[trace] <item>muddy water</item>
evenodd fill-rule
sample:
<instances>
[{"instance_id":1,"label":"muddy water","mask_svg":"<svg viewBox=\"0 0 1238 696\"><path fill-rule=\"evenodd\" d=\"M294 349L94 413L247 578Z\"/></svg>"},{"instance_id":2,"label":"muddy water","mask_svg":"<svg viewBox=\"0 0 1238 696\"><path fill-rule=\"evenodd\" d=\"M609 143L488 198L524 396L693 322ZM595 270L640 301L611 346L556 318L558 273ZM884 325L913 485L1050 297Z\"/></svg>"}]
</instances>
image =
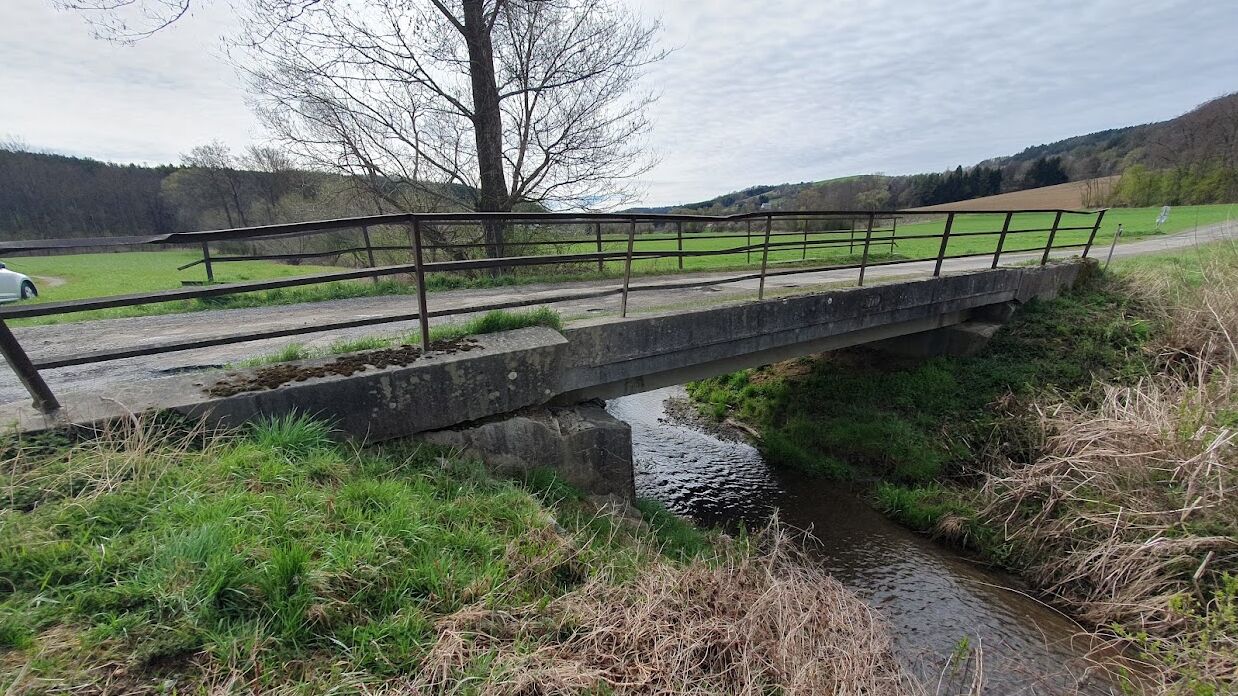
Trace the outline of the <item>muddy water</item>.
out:
<instances>
[{"instance_id":1,"label":"muddy water","mask_svg":"<svg viewBox=\"0 0 1238 696\"><path fill-rule=\"evenodd\" d=\"M724 440L667 419L663 403L668 397L684 395L681 388L669 388L609 401L607 410L632 426L637 495L658 500L673 511L707 525L761 524L776 508L785 523L810 531L818 542L813 552L833 575L880 611L892 631L900 661L931 684L936 683L945 660L962 638L982 647L986 694L1110 693L1110 688L1088 674L1082 655L1090 646L1075 637L1079 627L1019 591L1017 579L990 571L948 549L892 523L843 485L770 469L751 445Z\"/></svg>"}]
</instances>

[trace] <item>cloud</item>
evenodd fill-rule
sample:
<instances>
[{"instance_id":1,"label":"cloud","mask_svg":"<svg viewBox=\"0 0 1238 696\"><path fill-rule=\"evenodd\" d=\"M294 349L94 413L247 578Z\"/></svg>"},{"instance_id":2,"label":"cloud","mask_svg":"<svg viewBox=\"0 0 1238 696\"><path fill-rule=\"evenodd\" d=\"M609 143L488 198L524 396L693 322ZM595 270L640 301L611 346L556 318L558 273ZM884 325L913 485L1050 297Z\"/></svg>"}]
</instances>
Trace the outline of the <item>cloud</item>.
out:
<instances>
[{"instance_id":1,"label":"cloud","mask_svg":"<svg viewBox=\"0 0 1238 696\"><path fill-rule=\"evenodd\" d=\"M1238 89L1238 43L1232 40L1238 12L1236 3L1109 0L1018 3L1007 0L771 0L767 2L627 0L641 13L664 21L663 43L677 50L652 70L647 84L663 95L649 114L655 127L649 141L661 161L643 180L648 205L699 200L758 183L810 180L867 172L899 173L945 169L1076 134L1172 117L1209 98ZM45 0L6 0L0 18L0 131L44 148L121 161L168 162L196 144L218 138L237 147L264 137L245 105L240 82L220 56L219 37L232 26L226 1L221 0L158 36L128 48L95 40L80 17L51 10Z\"/></svg>"}]
</instances>

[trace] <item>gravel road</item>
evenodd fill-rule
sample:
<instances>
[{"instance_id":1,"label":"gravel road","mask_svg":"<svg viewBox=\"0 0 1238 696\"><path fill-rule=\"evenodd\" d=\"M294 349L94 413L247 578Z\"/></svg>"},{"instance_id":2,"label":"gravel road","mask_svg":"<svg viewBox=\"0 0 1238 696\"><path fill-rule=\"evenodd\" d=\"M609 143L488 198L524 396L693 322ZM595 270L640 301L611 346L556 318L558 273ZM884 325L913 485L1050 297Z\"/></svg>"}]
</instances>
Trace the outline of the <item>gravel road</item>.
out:
<instances>
[{"instance_id":1,"label":"gravel road","mask_svg":"<svg viewBox=\"0 0 1238 696\"><path fill-rule=\"evenodd\" d=\"M385 296L293 305L102 320L14 329L15 334L32 357L44 358L182 339L219 336L256 328L275 329L351 319L416 312L416 298L411 296ZM217 369L245 358L272 353L287 345L325 346L342 339L403 334L416 328L416 322L402 322L265 340L43 371L44 378L56 394L98 390L110 384L128 383L187 371ZM573 293L583 293L617 287L614 280L436 292L428 296L431 311ZM749 280L704 288L662 289L631 293L628 313L657 311L754 298L758 281ZM1192 246L1221 239L1238 239L1238 224L1231 222L1190 232L1146 239L1117 246L1115 258ZM824 271L767 278L768 293L800 292L856 279L857 271L850 270ZM569 320L618 315L620 298L617 294L600 298L581 298L545 303ZM869 269L865 277L872 282L931 274L933 265L930 260ZM7 364L0 372L0 404L29 398ZM981 258L947 260L943 269L949 273L989 267L990 260ZM740 275L733 272L638 278L633 285L661 283L672 277L703 279ZM1003 265L1014 265L1040 256L1026 253L1003 256ZM464 321L472 314L432 319L431 324ZM1095 247L1093 255L1103 260L1109 249Z\"/></svg>"}]
</instances>

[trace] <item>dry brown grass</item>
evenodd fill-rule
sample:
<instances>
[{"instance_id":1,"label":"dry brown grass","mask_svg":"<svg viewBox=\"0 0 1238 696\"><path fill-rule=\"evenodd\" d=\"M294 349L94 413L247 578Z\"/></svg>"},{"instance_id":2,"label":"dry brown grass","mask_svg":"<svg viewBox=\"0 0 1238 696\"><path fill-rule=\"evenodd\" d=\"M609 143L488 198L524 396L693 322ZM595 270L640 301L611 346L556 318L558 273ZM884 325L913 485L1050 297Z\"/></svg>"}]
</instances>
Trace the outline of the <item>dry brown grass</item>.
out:
<instances>
[{"instance_id":1,"label":"dry brown grass","mask_svg":"<svg viewBox=\"0 0 1238 696\"><path fill-rule=\"evenodd\" d=\"M1154 347L1157 371L1132 386L1102 385L1100 402L1086 407L1066 401L1035 411L1046 437L1042 457L1029 464L1011 463L990 477L981 495L987 506L980 514L991 523L1001 526L1029 563L1034 579L1094 625L1111 628L1143 653L1160 688L1232 687L1238 672L1238 623L1234 616L1234 578L1238 576L1238 436L1234 426L1238 397L1233 372L1238 360L1238 263L1231 249L1203 262L1203 283L1190 283L1155 272L1131 278L1131 285L1148 307L1159 308L1164 331Z\"/></svg>"},{"instance_id":2,"label":"dry brown grass","mask_svg":"<svg viewBox=\"0 0 1238 696\"><path fill-rule=\"evenodd\" d=\"M617 583L600 575L547 606L529 606L517 611L494 611L480 605L466 608L438 622L438 641L415 680L389 687L392 693L561 694L598 693L635 694L865 694L921 692L921 688L901 672L894 659L890 639L871 609L803 555L785 532L773 527L758 538L759 552L724 551L722 558L679 565L657 561L634 579Z\"/></svg>"}]
</instances>

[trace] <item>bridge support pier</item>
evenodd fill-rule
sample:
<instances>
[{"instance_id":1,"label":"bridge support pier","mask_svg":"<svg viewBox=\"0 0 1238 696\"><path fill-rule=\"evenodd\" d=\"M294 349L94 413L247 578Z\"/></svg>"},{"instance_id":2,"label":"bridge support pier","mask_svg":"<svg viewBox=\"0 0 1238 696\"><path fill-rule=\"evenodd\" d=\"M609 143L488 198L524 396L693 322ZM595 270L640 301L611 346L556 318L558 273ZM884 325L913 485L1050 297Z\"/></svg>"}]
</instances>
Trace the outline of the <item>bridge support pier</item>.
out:
<instances>
[{"instance_id":1,"label":"bridge support pier","mask_svg":"<svg viewBox=\"0 0 1238 696\"><path fill-rule=\"evenodd\" d=\"M465 455L479 458L497 473L517 475L540 469L552 471L565 481L590 496L616 497L626 501L634 500L634 490L631 427L605 411L600 402L590 402L571 406L531 408L505 415L418 435L424 441L461 450Z\"/></svg>"}]
</instances>

